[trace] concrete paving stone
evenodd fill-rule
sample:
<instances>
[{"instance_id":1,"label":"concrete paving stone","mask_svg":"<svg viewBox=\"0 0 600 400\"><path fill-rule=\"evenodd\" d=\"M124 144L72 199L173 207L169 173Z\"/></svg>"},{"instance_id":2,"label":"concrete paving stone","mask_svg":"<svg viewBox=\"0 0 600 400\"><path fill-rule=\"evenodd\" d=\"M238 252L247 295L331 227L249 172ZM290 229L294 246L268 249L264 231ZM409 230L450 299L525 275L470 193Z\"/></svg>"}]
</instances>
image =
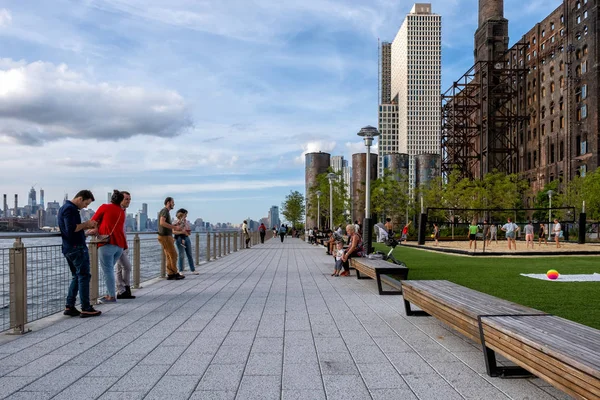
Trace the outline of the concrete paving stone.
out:
<instances>
[{"instance_id":1,"label":"concrete paving stone","mask_svg":"<svg viewBox=\"0 0 600 400\"><path fill-rule=\"evenodd\" d=\"M167 399L172 400L179 399L183 399L187 400L193 392L200 378L191 376L172 376L166 375L156 383L156 384L144 398L146 400L162 400Z\"/></svg>"},{"instance_id":2,"label":"concrete paving stone","mask_svg":"<svg viewBox=\"0 0 600 400\"><path fill-rule=\"evenodd\" d=\"M408 389L408 387L403 379L391 363L376 364L358 364L358 368L368 389L370 390L375 389Z\"/></svg>"},{"instance_id":3,"label":"concrete paving stone","mask_svg":"<svg viewBox=\"0 0 600 400\"><path fill-rule=\"evenodd\" d=\"M32 362L6 375L11 377L16 376L25 376L40 377L59 367L61 365L73 358L71 355L62 356L58 355L46 355L41 357L34 362Z\"/></svg>"},{"instance_id":4,"label":"concrete paving stone","mask_svg":"<svg viewBox=\"0 0 600 400\"><path fill-rule=\"evenodd\" d=\"M402 375L412 391L416 394L419 399L431 399L458 400L463 398L458 392L439 375L435 372L430 374L412 374Z\"/></svg>"},{"instance_id":5,"label":"concrete paving stone","mask_svg":"<svg viewBox=\"0 0 600 400\"><path fill-rule=\"evenodd\" d=\"M5 365L1 364L1 359L0 361L0 377L4 376L17 369L21 367L18 366L12 365Z\"/></svg>"},{"instance_id":6,"label":"concrete paving stone","mask_svg":"<svg viewBox=\"0 0 600 400\"><path fill-rule=\"evenodd\" d=\"M209 320L203 319L189 319L184 323L177 329L178 331L189 332L199 332L203 330L209 322Z\"/></svg>"},{"instance_id":7,"label":"concrete paving stone","mask_svg":"<svg viewBox=\"0 0 600 400\"><path fill-rule=\"evenodd\" d=\"M280 376L282 373L283 353L261 353L253 351L250 355L243 375L276 375Z\"/></svg>"},{"instance_id":8,"label":"concrete paving stone","mask_svg":"<svg viewBox=\"0 0 600 400\"><path fill-rule=\"evenodd\" d=\"M385 353L397 353L410 352L414 351L403 339L396 335L392 337L375 337L373 338L377 346Z\"/></svg>"},{"instance_id":9,"label":"concrete paving stone","mask_svg":"<svg viewBox=\"0 0 600 400\"><path fill-rule=\"evenodd\" d=\"M35 381L21 389L22 391L37 392L50 392L56 394L69 386L88 373L93 367L87 366L63 366L56 369L41 377Z\"/></svg>"},{"instance_id":10,"label":"concrete paving stone","mask_svg":"<svg viewBox=\"0 0 600 400\"><path fill-rule=\"evenodd\" d=\"M145 396L145 392L120 392L108 391L101 395L97 400L142 400Z\"/></svg>"},{"instance_id":11,"label":"concrete paving stone","mask_svg":"<svg viewBox=\"0 0 600 400\"><path fill-rule=\"evenodd\" d=\"M281 399L284 400L325 400L326 396L324 390L322 389L320 390L283 390Z\"/></svg>"},{"instance_id":12,"label":"concrete paving stone","mask_svg":"<svg viewBox=\"0 0 600 400\"><path fill-rule=\"evenodd\" d=\"M387 355L391 362L401 375L412 374L420 374L422 375L435 373L433 367L426 362L422 357L415 352L405 352L403 353L392 353Z\"/></svg>"},{"instance_id":13,"label":"concrete paving stone","mask_svg":"<svg viewBox=\"0 0 600 400\"><path fill-rule=\"evenodd\" d=\"M491 399L505 399L508 397L493 386L485 379L463 363L459 361L458 362L438 363L434 365L436 371L460 393L464 397L468 399L478 399L482 398Z\"/></svg>"},{"instance_id":14,"label":"concrete paving stone","mask_svg":"<svg viewBox=\"0 0 600 400\"><path fill-rule=\"evenodd\" d=\"M38 351L35 347L30 347L23 350L10 355L6 357L1 361L3 365L10 366L14 366L21 367L29 363L38 359L39 357L50 353L50 350L43 352Z\"/></svg>"},{"instance_id":15,"label":"concrete paving stone","mask_svg":"<svg viewBox=\"0 0 600 400\"><path fill-rule=\"evenodd\" d=\"M314 345L309 346L305 345L286 345L284 348L284 363L296 364L299 363L310 363L317 364L317 357L316 350Z\"/></svg>"},{"instance_id":16,"label":"concrete paving stone","mask_svg":"<svg viewBox=\"0 0 600 400\"><path fill-rule=\"evenodd\" d=\"M454 354L446 350L433 351L423 350L424 351L419 350L417 353L429 364L435 368L439 363L444 363L463 362L457 358ZM480 355L483 359L483 355L480 351Z\"/></svg>"},{"instance_id":17,"label":"concrete paving stone","mask_svg":"<svg viewBox=\"0 0 600 400\"><path fill-rule=\"evenodd\" d=\"M222 345L217 352L213 360L212 359L212 364L246 364L250 350L250 348L244 349L235 345L227 346Z\"/></svg>"},{"instance_id":18,"label":"concrete paving stone","mask_svg":"<svg viewBox=\"0 0 600 400\"><path fill-rule=\"evenodd\" d=\"M200 376L202 376L213 358L212 354L190 352L186 351L179 358L171 367L166 375Z\"/></svg>"},{"instance_id":19,"label":"concrete paving stone","mask_svg":"<svg viewBox=\"0 0 600 400\"><path fill-rule=\"evenodd\" d=\"M302 331L300 330L310 331L311 327L308 317L287 317L285 323L285 330L288 331Z\"/></svg>"},{"instance_id":20,"label":"concrete paving stone","mask_svg":"<svg viewBox=\"0 0 600 400\"><path fill-rule=\"evenodd\" d=\"M366 324L365 327L368 332L373 338L380 337L396 337L398 336L396 332L386 324L382 324L372 325Z\"/></svg>"},{"instance_id":21,"label":"concrete paving stone","mask_svg":"<svg viewBox=\"0 0 600 400\"><path fill-rule=\"evenodd\" d=\"M34 392L20 391L14 393L10 395L10 400L49 400L57 394L54 392L40 392L38 391Z\"/></svg>"},{"instance_id":22,"label":"concrete paving stone","mask_svg":"<svg viewBox=\"0 0 600 400\"><path fill-rule=\"evenodd\" d=\"M205 337L201 335L196 338L188 348L185 352L190 351L201 353L212 354L216 354L223 342L223 337Z\"/></svg>"},{"instance_id":23,"label":"concrete paving stone","mask_svg":"<svg viewBox=\"0 0 600 400\"><path fill-rule=\"evenodd\" d=\"M125 375L116 381L110 388L111 391L126 392L147 392L159 381L169 368L169 365L136 365ZM92 377L88 379L103 379L105 378Z\"/></svg>"},{"instance_id":24,"label":"concrete paving stone","mask_svg":"<svg viewBox=\"0 0 600 400\"><path fill-rule=\"evenodd\" d=\"M242 377L242 381L237 393L236 400L267 400L272 399L276 400L280 399L281 391L281 376L246 376Z\"/></svg>"},{"instance_id":25,"label":"concrete paving stone","mask_svg":"<svg viewBox=\"0 0 600 400\"><path fill-rule=\"evenodd\" d=\"M4 377L0 378L0 398L5 398L15 392L26 386L35 380L37 377L27 376L25 377Z\"/></svg>"},{"instance_id":26,"label":"concrete paving stone","mask_svg":"<svg viewBox=\"0 0 600 400\"><path fill-rule=\"evenodd\" d=\"M370 396L366 386L359 375L352 375L348 376L340 375L324 375L323 379L328 400L352 400L354 399L359 400L368 399Z\"/></svg>"},{"instance_id":27,"label":"concrete paving stone","mask_svg":"<svg viewBox=\"0 0 600 400\"><path fill-rule=\"evenodd\" d=\"M282 389L286 389L309 390L313 389L318 390L322 390L323 384L319 366L316 362L308 364L292 364L284 362L283 369Z\"/></svg>"},{"instance_id":28,"label":"concrete paving stone","mask_svg":"<svg viewBox=\"0 0 600 400\"><path fill-rule=\"evenodd\" d=\"M545 391L545 388L541 388L532 383L535 379L505 379L493 378L486 375L482 377L487 380L492 385L500 390L510 398L516 400L529 400L533 399L538 400L556 400L556 397Z\"/></svg>"},{"instance_id":29,"label":"concrete paving stone","mask_svg":"<svg viewBox=\"0 0 600 400\"><path fill-rule=\"evenodd\" d=\"M374 345L364 346L359 346L353 345L348 347L351 354L357 364L361 363L364 364L372 364L385 363L388 361L386 357L382 351L378 347Z\"/></svg>"},{"instance_id":30,"label":"concrete paving stone","mask_svg":"<svg viewBox=\"0 0 600 400\"><path fill-rule=\"evenodd\" d=\"M166 345L189 346L196 338L198 336L198 332L190 331L181 331L177 330L170 335L162 344Z\"/></svg>"},{"instance_id":31,"label":"concrete paving stone","mask_svg":"<svg viewBox=\"0 0 600 400\"><path fill-rule=\"evenodd\" d=\"M240 346L246 348L246 347L250 348L252 346L254 339L254 335L247 333L249 332L235 331L231 331L225 338L222 344L224 346Z\"/></svg>"},{"instance_id":32,"label":"concrete paving stone","mask_svg":"<svg viewBox=\"0 0 600 400\"><path fill-rule=\"evenodd\" d=\"M118 378L114 377L83 377L75 383L56 395L53 399L64 400L71 400L90 399L97 398L113 385Z\"/></svg>"},{"instance_id":33,"label":"concrete paving stone","mask_svg":"<svg viewBox=\"0 0 600 400\"><path fill-rule=\"evenodd\" d=\"M297 346L301 345L308 346L314 346L314 340L313 335L310 330L306 331L307 330L296 330L294 331L286 331L284 341L284 346Z\"/></svg>"},{"instance_id":34,"label":"concrete paving stone","mask_svg":"<svg viewBox=\"0 0 600 400\"><path fill-rule=\"evenodd\" d=\"M210 364L196 388L196 391L215 390L232 391L236 391L241 380L244 368L244 364L235 365L231 364Z\"/></svg>"},{"instance_id":35,"label":"concrete paving stone","mask_svg":"<svg viewBox=\"0 0 600 400\"><path fill-rule=\"evenodd\" d=\"M333 324L318 324L316 325L312 325L312 332L315 337L325 337L329 338L342 337L337 327Z\"/></svg>"},{"instance_id":36,"label":"concrete paving stone","mask_svg":"<svg viewBox=\"0 0 600 400\"><path fill-rule=\"evenodd\" d=\"M265 353L279 353L283 352L283 344L284 338L282 337L280 338L255 338L252 347L252 352Z\"/></svg>"},{"instance_id":37,"label":"concrete paving stone","mask_svg":"<svg viewBox=\"0 0 600 400\"><path fill-rule=\"evenodd\" d=\"M142 357L138 355L124 354L117 353L90 371L86 376L93 377L114 376L119 377L123 376L137 364L139 363Z\"/></svg>"},{"instance_id":38,"label":"concrete paving stone","mask_svg":"<svg viewBox=\"0 0 600 400\"><path fill-rule=\"evenodd\" d=\"M341 331L341 335L345 343L349 346L375 346L375 342L367 332L368 331L364 330L358 331Z\"/></svg>"},{"instance_id":39,"label":"concrete paving stone","mask_svg":"<svg viewBox=\"0 0 600 400\"><path fill-rule=\"evenodd\" d=\"M415 394L408 387L404 389L370 389L370 393L373 400L388 400L392 399L413 400L418 400Z\"/></svg>"},{"instance_id":40,"label":"concrete paving stone","mask_svg":"<svg viewBox=\"0 0 600 400\"><path fill-rule=\"evenodd\" d=\"M451 354L459 360L463 362L476 372L480 374L486 374L486 370L484 358L482 351L476 350L471 351L463 352L452 352Z\"/></svg>"},{"instance_id":41,"label":"concrete paving stone","mask_svg":"<svg viewBox=\"0 0 600 400\"><path fill-rule=\"evenodd\" d=\"M321 370L322 375L358 375L359 372L349 352L346 349L345 351L335 352L327 352L319 353L318 357Z\"/></svg>"},{"instance_id":42,"label":"concrete paving stone","mask_svg":"<svg viewBox=\"0 0 600 400\"><path fill-rule=\"evenodd\" d=\"M187 348L183 346L160 346L156 348L143 359L140 361L140 365L156 365L163 364L172 365L185 350Z\"/></svg>"},{"instance_id":43,"label":"concrete paving stone","mask_svg":"<svg viewBox=\"0 0 600 400\"><path fill-rule=\"evenodd\" d=\"M232 390L230 391L195 391L190 398L190 400L234 400L236 396L236 390Z\"/></svg>"},{"instance_id":44,"label":"concrete paving stone","mask_svg":"<svg viewBox=\"0 0 600 400\"><path fill-rule=\"evenodd\" d=\"M162 340L161 338L149 339L151 338L143 338L145 339L140 338L126 346L118 351L125 353L145 353L149 354L150 353L161 344Z\"/></svg>"},{"instance_id":45,"label":"concrete paving stone","mask_svg":"<svg viewBox=\"0 0 600 400\"><path fill-rule=\"evenodd\" d=\"M445 350L443 346L439 343L428 337L420 337L416 338L412 337L403 337L408 344L414 348L417 348L423 351L427 351L434 352L442 350Z\"/></svg>"},{"instance_id":46,"label":"concrete paving stone","mask_svg":"<svg viewBox=\"0 0 600 400\"><path fill-rule=\"evenodd\" d=\"M325 338L319 337L321 338L314 338L315 346L319 354L325 352L349 352L346 345L342 338Z\"/></svg>"}]
</instances>

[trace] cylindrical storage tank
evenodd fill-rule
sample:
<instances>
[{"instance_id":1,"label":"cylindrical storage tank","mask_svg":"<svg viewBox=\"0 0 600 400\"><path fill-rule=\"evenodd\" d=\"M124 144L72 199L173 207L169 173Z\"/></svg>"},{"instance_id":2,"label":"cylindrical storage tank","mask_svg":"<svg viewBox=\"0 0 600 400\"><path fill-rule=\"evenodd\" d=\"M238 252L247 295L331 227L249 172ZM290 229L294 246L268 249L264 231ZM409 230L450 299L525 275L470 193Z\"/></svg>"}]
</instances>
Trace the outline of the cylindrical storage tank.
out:
<instances>
[{"instance_id":1,"label":"cylindrical storage tank","mask_svg":"<svg viewBox=\"0 0 600 400\"><path fill-rule=\"evenodd\" d=\"M352 222L357 221L357 219L361 225L365 217L366 175L366 153L357 153L352 155ZM377 179L378 154L371 153L370 158L370 167L371 183Z\"/></svg>"},{"instance_id":2,"label":"cylindrical storage tank","mask_svg":"<svg viewBox=\"0 0 600 400\"><path fill-rule=\"evenodd\" d=\"M316 212L317 204L311 205L309 201L310 188L317 186L317 176L327 172L330 165L330 159L331 157L329 153L317 152L315 153L307 153L305 156L305 188L306 210L306 228L309 229L317 226Z\"/></svg>"},{"instance_id":3,"label":"cylindrical storage tank","mask_svg":"<svg viewBox=\"0 0 600 400\"><path fill-rule=\"evenodd\" d=\"M383 162L384 174L387 169L391 173L392 173L396 180L400 181L402 177L406 177L408 180L409 168L409 155L404 153L392 153L383 156Z\"/></svg>"},{"instance_id":4,"label":"cylindrical storage tank","mask_svg":"<svg viewBox=\"0 0 600 400\"><path fill-rule=\"evenodd\" d=\"M415 159L415 168L416 174L415 178L416 182L416 188L422 185L426 185L437 176L440 176L441 164L441 158L439 154L424 153L416 156Z\"/></svg>"},{"instance_id":5,"label":"cylindrical storage tank","mask_svg":"<svg viewBox=\"0 0 600 400\"><path fill-rule=\"evenodd\" d=\"M487 20L492 19L498 19L504 17L504 0L479 0L479 27L481 27Z\"/></svg>"}]
</instances>

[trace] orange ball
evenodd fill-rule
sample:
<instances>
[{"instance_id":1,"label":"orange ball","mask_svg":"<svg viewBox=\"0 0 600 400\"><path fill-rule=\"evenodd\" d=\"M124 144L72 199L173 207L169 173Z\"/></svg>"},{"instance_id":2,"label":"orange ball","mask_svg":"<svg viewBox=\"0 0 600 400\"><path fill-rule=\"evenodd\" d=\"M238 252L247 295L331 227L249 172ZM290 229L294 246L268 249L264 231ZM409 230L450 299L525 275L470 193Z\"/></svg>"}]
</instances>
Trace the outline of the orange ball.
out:
<instances>
[{"instance_id":1,"label":"orange ball","mask_svg":"<svg viewBox=\"0 0 600 400\"><path fill-rule=\"evenodd\" d=\"M552 269L548 271L547 274L546 273L548 279L552 280L556 280L559 276L560 275L557 270Z\"/></svg>"}]
</instances>

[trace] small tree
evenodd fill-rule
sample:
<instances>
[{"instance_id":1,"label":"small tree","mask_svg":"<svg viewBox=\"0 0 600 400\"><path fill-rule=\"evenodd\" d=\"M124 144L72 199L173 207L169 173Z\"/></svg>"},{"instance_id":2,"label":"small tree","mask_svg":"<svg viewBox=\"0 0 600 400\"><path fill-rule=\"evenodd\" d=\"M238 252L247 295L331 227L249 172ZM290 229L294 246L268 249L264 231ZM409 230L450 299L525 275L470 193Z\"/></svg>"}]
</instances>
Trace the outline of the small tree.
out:
<instances>
[{"instance_id":1,"label":"small tree","mask_svg":"<svg viewBox=\"0 0 600 400\"><path fill-rule=\"evenodd\" d=\"M296 227L299 222L302 221L305 211L304 196L300 192L296 191L290 191L290 195L286 196L286 200L282 204L282 213L286 220L292 223L292 227Z\"/></svg>"}]
</instances>

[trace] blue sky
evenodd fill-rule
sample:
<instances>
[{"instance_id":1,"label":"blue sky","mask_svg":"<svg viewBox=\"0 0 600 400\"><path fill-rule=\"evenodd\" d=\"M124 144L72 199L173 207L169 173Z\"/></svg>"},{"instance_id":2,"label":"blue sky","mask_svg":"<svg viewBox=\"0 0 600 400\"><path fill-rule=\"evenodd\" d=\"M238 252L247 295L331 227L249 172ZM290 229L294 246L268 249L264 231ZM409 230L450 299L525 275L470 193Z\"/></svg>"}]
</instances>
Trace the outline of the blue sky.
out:
<instances>
[{"instance_id":1,"label":"blue sky","mask_svg":"<svg viewBox=\"0 0 600 400\"><path fill-rule=\"evenodd\" d=\"M280 205L290 190L304 191L304 154L308 151L325 151L348 158L365 147L356 135L362 126L377 124L377 39L391 42L413 2L382 0L109 0L0 0L0 191L12 198L16 192L24 205L30 185L45 189L45 201L57 200L88 187L98 196L91 208L97 208L113 188L131 191L133 199L130 211L136 212L145 201L152 216L159 210L166 195L174 196L177 207L188 208L191 218L202 217L205 221L238 223L246 217L257 219L267 215L270 205ZM432 1L432 10L443 17L443 91L473 64L473 35L477 25L477 0ZM562 2L555 0L505 1L505 15L510 21L511 44Z\"/></svg>"}]
</instances>

